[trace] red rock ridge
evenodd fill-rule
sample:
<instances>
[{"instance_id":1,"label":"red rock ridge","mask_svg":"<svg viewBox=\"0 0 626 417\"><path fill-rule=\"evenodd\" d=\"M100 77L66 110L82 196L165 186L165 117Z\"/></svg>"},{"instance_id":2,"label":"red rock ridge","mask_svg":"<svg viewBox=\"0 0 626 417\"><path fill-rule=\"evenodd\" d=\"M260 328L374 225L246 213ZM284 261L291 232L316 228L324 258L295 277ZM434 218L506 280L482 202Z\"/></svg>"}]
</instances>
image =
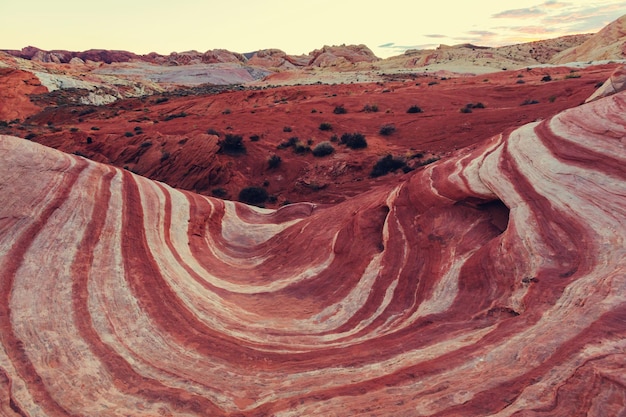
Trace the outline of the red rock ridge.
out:
<instances>
[{"instance_id":1,"label":"red rock ridge","mask_svg":"<svg viewBox=\"0 0 626 417\"><path fill-rule=\"evenodd\" d=\"M402 415L457 416L497 415L614 416L626 413L626 295L626 210L626 93L619 93L493 138L414 174L401 183L381 187L331 207L300 203L272 211L179 191L124 171L12 137L1 136L0 204L0 405L5 415L256 416Z\"/></svg>"}]
</instances>

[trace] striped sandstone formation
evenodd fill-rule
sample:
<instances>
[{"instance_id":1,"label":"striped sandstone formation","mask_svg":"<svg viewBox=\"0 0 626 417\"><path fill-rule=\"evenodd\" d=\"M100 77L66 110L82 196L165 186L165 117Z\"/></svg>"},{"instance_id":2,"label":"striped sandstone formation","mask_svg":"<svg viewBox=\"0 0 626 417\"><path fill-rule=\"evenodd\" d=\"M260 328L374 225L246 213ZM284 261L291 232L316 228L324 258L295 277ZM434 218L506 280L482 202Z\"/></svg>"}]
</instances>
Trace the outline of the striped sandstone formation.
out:
<instances>
[{"instance_id":1,"label":"striped sandstone formation","mask_svg":"<svg viewBox=\"0 0 626 417\"><path fill-rule=\"evenodd\" d=\"M0 408L5 416L373 416L614 416L626 413L626 227L626 93L619 93L494 137L413 174L405 182L384 186L336 205L292 204L273 211L180 191L125 171L9 136L0 136Z\"/></svg>"}]
</instances>

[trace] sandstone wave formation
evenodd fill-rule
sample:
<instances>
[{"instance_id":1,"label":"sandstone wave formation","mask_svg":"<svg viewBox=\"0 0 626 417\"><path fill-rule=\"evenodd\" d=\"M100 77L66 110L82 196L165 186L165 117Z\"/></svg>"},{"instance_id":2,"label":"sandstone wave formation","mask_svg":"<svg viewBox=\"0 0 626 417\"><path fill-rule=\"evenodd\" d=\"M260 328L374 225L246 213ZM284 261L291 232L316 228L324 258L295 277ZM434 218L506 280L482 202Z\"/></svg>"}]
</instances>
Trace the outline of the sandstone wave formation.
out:
<instances>
[{"instance_id":1,"label":"sandstone wave formation","mask_svg":"<svg viewBox=\"0 0 626 417\"><path fill-rule=\"evenodd\" d=\"M619 93L502 134L415 173L403 182L383 186L335 205L293 204L271 211L181 191L125 171L8 136L0 137L0 394L2 416L358 416L614 416L626 414L626 228L626 93Z\"/></svg>"}]
</instances>

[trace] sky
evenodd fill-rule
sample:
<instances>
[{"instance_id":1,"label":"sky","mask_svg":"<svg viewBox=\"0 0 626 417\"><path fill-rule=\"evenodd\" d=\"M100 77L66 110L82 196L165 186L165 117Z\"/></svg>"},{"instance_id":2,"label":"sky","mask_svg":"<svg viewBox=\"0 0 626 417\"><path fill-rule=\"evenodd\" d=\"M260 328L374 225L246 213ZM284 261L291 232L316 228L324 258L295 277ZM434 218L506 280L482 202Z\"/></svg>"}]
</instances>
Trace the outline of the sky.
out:
<instances>
[{"instance_id":1,"label":"sky","mask_svg":"<svg viewBox=\"0 0 626 417\"><path fill-rule=\"evenodd\" d=\"M408 49L431 49L443 44L450 45L468 43L484 46L499 46L582 33L594 33L626 13L626 2L607 0L547 0L542 1L524 0L432 0L428 1L406 0L357 1L353 0L169 0L113 0L101 1L79 0L0 0L0 49L19 49L31 45L46 50L57 49L75 51L94 49L126 50L139 54L154 52L165 54L194 50L201 52L219 48L241 53L272 48L280 49L292 55L306 54L325 45L365 44L380 58L401 54Z\"/></svg>"}]
</instances>

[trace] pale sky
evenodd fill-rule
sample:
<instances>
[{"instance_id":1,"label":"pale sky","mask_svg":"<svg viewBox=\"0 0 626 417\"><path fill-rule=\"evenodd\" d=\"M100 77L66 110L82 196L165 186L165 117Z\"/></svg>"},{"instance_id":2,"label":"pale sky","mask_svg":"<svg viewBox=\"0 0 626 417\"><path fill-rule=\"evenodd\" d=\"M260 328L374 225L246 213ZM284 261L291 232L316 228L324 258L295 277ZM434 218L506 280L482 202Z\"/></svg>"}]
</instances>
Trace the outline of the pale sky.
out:
<instances>
[{"instance_id":1,"label":"pale sky","mask_svg":"<svg viewBox=\"0 0 626 417\"><path fill-rule=\"evenodd\" d=\"M294 55L307 53L324 45L365 44L380 58L401 54L406 49L436 48L439 44L473 43L484 46L496 46L557 37L569 34L596 32L609 23L626 13L625 1L597 0L592 3L587 0L463 0L453 1L383 0L379 1L331 0L222 0L218 1L186 0L167 1L125 0L92 1L88 0L0 0L0 49L19 49L31 45L46 50L58 49L81 51L89 49L118 49L142 54L153 52L164 54L194 50L201 52L218 48L244 53L260 49L277 48Z\"/></svg>"}]
</instances>

